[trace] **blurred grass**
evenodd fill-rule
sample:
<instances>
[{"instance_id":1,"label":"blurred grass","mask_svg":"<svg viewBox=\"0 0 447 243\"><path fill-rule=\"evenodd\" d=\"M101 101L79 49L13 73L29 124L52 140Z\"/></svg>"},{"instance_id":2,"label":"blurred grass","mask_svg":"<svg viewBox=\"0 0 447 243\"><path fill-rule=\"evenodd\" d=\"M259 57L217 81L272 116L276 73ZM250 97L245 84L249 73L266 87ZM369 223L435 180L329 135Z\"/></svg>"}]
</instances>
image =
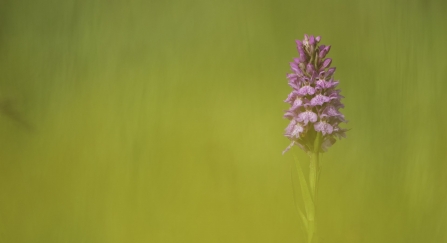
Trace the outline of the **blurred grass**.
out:
<instances>
[{"instance_id":1,"label":"blurred grass","mask_svg":"<svg viewBox=\"0 0 447 243\"><path fill-rule=\"evenodd\" d=\"M287 106L283 101L289 92L285 75L289 70L288 64L297 54L294 42L306 33L322 36L322 43L332 45L331 55L345 100L345 115L350 120L348 139L339 142L322 158L323 168L320 193L320 226L325 242L447 242L446 146L447 130L445 69L447 6L443 1L349 1L338 2L258 1L99 1L2 0L0 4L0 101L11 100L13 109L33 128L29 130L2 111L0 120L0 242L299 242L305 239L294 204L290 174L293 159L291 155L280 156L289 141L281 135L287 122L280 117ZM300 160L307 161L305 154L296 150Z\"/></svg>"}]
</instances>

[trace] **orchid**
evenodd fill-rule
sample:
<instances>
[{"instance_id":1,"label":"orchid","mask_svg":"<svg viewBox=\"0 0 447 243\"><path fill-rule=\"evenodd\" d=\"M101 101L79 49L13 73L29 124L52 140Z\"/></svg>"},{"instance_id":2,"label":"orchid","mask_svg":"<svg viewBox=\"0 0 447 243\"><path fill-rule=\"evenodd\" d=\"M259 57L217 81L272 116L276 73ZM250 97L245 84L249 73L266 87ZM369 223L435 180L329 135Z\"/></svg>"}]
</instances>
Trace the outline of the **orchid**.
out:
<instances>
[{"instance_id":1,"label":"orchid","mask_svg":"<svg viewBox=\"0 0 447 243\"><path fill-rule=\"evenodd\" d=\"M300 163L296 160L296 167L298 172L305 209L305 213L297 206L308 236L308 243L318 243L316 217L316 205L319 179L321 168L319 162L319 154L326 151L336 142L336 138L340 139L346 137L346 129L339 127L340 123L346 123L345 117L339 110L345 107L340 100L344 97L340 94L341 90L337 89L339 82L333 79L336 68L329 66L333 63L331 58L325 58L332 46L318 45L322 38L319 36L305 35L304 40L296 40L299 58L295 58L290 65L292 73L287 74L288 84L293 89L284 102L290 104L290 108L285 111L284 117L290 120L289 124L285 130L285 135L291 142L289 146L284 150L283 154L296 145L310 155L310 161L309 182L305 179Z\"/></svg>"},{"instance_id":2,"label":"orchid","mask_svg":"<svg viewBox=\"0 0 447 243\"><path fill-rule=\"evenodd\" d=\"M332 46L318 45L322 37L317 37L305 35L304 40L296 40L297 46L300 57L294 59L294 62L290 63L292 73L287 74L290 86L293 90L288 96L285 102L290 104L290 108L286 111L284 116L290 120L290 124L285 132L285 136L291 140L291 145L284 152L284 153L295 144L307 152L315 151L324 152L335 143L334 137L340 138L345 136L346 129L339 128L339 123L346 122L343 115L339 110L344 107L341 100L340 90L336 88L340 81L334 81L333 76L336 69L330 66L332 62L332 58L325 58ZM302 129L299 136L291 136L292 130L288 128L295 125L298 124ZM318 148L314 148L316 136L321 132L321 140L318 145Z\"/></svg>"}]
</instances>

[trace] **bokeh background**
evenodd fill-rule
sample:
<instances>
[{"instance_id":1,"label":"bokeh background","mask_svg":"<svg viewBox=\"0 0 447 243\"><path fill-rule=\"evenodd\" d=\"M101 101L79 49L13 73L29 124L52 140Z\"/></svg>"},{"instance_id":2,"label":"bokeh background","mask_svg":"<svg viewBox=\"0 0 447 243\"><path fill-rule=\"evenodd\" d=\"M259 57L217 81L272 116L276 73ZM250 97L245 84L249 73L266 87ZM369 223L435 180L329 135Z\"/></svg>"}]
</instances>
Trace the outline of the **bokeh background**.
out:
<instances>
[{"instance_id":1,"label":"bokeh background","mask_svg":"<svg viewBox=\"0 0 447 243\"><path fill-rule=\"evenodd\" d=\"M292 168L294 152L305 167L308 159L298 148L282 157L281 152L290 142L282 135L288 121L281 117L288 104L282 102L290 91L286 78L290 60L298 56L294 39L302 39L305 33L322 36L322 43L332 45L331 54L346 106L343 111L349 121L348 138L338 142L322 158L319 204L319 226L324 242L390 242L394 243L447 242L447 47L447 1L438 0L316 1L230 0L173 1L115 0L0 0L0 242L112 242L142 242L161 243L180 242L304 242L305 236L295 205L293 187L298 188L297 176ZM299 190L295 190L297 204L301 205Z\"/></svg>"}]
</instances>

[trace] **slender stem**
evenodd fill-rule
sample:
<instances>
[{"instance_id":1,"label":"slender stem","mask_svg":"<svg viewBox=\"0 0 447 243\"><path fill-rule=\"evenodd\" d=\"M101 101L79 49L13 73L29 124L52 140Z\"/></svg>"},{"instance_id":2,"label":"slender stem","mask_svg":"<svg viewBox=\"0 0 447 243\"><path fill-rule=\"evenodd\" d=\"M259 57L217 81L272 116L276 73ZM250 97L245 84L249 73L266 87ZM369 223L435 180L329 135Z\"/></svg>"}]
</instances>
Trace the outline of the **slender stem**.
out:
<instances>
[{"instance_id":1,"label":"slender stem","mask_svg":"<svg viewBox=\"0 0 447 243\"><path fill-rule=\"evenodd\" d=\"M312 216L307 219L309 219L308 226L309 224L308 241L310 243L317 241L315 237L317 231L316 216L316 210L318 186L319 174L320 174L319 155L322 137L322 133L318 132L314 144L314 151L310 155L310 164L309 181L314 209L315 209Z\"/></svg>"},{"instance_id":2,"label":"slender stem","mask_svg":"<svg viewBox=\"0 0 447 243\"><path fill-rule=\"evenodd\" d=\"M312 153L310 157L311 162L310 163L309 181L310 183L312 197L314 200L316 196L317 186L318 175L319 165L319 157L318 153Z\"/></svg>"}]
</instances>

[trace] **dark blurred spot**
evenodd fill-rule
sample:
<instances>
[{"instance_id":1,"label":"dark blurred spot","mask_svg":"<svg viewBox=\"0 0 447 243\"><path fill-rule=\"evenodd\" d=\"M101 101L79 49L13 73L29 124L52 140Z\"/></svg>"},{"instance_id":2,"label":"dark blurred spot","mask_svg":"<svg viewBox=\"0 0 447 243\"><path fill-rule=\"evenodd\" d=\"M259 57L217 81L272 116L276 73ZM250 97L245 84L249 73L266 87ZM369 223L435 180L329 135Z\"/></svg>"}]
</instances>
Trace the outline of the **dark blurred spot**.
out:
<instances>
[{"instance_id":1,"label":"dark blurred spot","mask_svg":"<svg viewBox=\"0 0 447 243\"><path fill-rule=\"evenodd\" d=\"M4 100L0 100L0 112L2 116L12 120L19 126L29 131L33 131L33 128L24 118L18 111L13 100L9 99L2 99Z\"/></svg>"}]
</instances>

